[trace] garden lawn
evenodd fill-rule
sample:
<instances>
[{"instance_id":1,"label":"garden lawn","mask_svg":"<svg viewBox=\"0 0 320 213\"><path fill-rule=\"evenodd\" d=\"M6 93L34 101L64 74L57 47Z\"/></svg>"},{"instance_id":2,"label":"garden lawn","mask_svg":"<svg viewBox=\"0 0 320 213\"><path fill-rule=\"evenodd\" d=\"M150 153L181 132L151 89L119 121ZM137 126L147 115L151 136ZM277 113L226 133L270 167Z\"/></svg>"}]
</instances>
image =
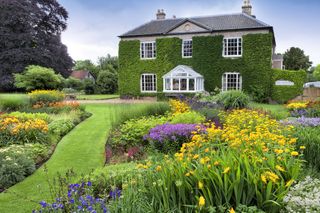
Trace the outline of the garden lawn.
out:
<instances>
[{"instance_id":1,"label":"garden lawn","mask_svg":"<svg viewBox=\"0 0 320 213\"><path fill-rule=\"evenodd\" d=\"M268 104L256 103L252 102L248 105L252 108L255 109L261 109L270 112L271 115L278 120L284 119L290 116L290 114L288 110L284 105L276 104Z\"/></svg>"},{"instance_id":2,"label":"garden lawn","mask_svg":"<svg viewBox=\"0 0 320 213\"><path fill-rule=\"evenodd\" d=\"M63 173L71 168L78 174L87 174L92 170L103 166L105 161L104 152L106 137L111 127L112 120L116 119L115 112L119 112L119 105L104 105L99 104L95 105L87 105L86 110L92 113L92 116L77 126L66 136L59 143L53 155L46 164L46 167L48 171L48 177L51 179L56 176L57 172ZM39 201L44 200L51 200L46 174L43 165L40 169L23 181L10 188L6 193L0 193L0 212L10 213L31 212L35 207L39 207Z\"/></svg>"},{"instance_id":3,"label":"garden lawn","mask_svg":"<svg viewBox=\"0 0 320 213\"><path fill-rule=\"evenodd\" d=\"M3 99L6 99L4 100L13 99L21 99L28 98L27 95L28 94L12 93L0 93L0 102L2 98Z\"/></svg>"},{"instance_id":4,"label":"garden lawn","mask_svg":"<svg viewBox=\"0 0 320 213\"><path fill-rule=\"evenodd\" d=\"M77 95L77 100L103 100L112 99L119 98L119 95L102 94L101 94L96 94L98 95Z\"/></svg>"}]
</instances>

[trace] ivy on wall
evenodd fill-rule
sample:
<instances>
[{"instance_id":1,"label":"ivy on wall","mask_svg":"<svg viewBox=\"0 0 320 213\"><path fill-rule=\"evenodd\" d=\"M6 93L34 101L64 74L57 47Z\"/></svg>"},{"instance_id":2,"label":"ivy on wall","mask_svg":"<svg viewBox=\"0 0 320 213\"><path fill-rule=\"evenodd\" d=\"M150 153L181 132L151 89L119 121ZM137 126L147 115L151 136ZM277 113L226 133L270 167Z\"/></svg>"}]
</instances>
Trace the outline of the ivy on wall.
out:
<instances>
[{"instance_id":1,"label":"ivy on wall","mask_svg":"<svg viewBox=\"0 0 320 213\"><path fill-rule=\"evenodd\" d=\"M272 89L272 99L278 102L279 103L284 103L294 98L303 93L303 85L306 79L307 75L305 71L303 70L298 71L282 70L274 69L273 72L273 76L272 80L273 84ZM289 81L294 82L294 86L279 86L275 85L275 82L279 80L285 80Z\"/></svg>"},{"instance_id":2,"label":"ivy on wall","mask_svg":"<svg viewBox=\"0 0 320 213\"><path fill-rule=\"evenodd\" d=\"M132 41L120 41L119 48L119 62L120 66L119 75L119 91L122 96L127 95L138 96L145 95L140 93L140 76L144 73L153 73L157 74L157 91L162 93L163 87L163 81L162 76L175 67L181 64L191 66L196 71L204 76L205 82L205 90L211 92L217 87L221 88L223 72L239 72L242 76L243 84L243 88L246 92L250 93L259 88L265 95L270 96L271 92L271 81L272 73L271 66L272 34L251 34L243 36L243 53L242 57L236 58L225 58L222 56L223 46L223 36L199 36L193 37L193 58L182 58L181 47L182 49L182 40L178 38L161 38L156 40L157 50L157 55L155 60L140 60L140 43L138 40Z\"/></svg>"}]
</instances>

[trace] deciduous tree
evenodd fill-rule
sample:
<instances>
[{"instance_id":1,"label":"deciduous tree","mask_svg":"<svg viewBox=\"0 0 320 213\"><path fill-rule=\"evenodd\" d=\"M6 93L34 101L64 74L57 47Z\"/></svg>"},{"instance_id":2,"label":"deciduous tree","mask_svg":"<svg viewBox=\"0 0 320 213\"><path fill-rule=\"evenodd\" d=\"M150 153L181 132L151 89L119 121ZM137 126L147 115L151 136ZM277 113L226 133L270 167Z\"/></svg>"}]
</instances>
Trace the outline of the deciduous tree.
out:
<instances>
[{"instance_id":1,"label":"deciduous tree","mask_svg":"<svg viewBox=\"0 0 320 213\"><path fill-rule=\"evenodd\" d=\"M304 51L301 49L296 47L292 47L284 53L284 64L286 69L291 70L299 70L304 69L302 70L307 70L311 67L312 63L309 59L309 56L305 55Z\"/></svg>"}]
</instances>

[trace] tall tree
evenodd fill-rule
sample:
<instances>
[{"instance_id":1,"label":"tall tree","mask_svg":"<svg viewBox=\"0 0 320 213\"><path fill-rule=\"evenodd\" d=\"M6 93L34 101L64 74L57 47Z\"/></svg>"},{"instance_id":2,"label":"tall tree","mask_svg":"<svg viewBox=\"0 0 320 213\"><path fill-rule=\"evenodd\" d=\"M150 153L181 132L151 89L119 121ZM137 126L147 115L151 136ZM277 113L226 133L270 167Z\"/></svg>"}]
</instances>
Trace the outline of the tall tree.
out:
<instances>
[{"instance_id":1,"label":"tall tree","mask_svg":"<svg viewBox=\"0 0 320 213\"><path fill-rule=\"evenodd\" d=\"M313 75L315 79L316 80L320 81L320 64L316 66L313 72Z\"/></svg>"},{"instance_id":2,"label":"tall tree","mask_svg":"<svg viewBox=\"0 0 320 213\"><path fill-rule=\"evenodd\" d=\"M286 69L291 70L299 70L304 69L302 70L307 70L311 67L312 63L309 59L309 56L306 56L303 50L299 48L295 47L291 47L290 49L285 52L284 57L284 64Z\"/></svg>"},{"instance_id":3,"label":"tall tree","mask_svg":"<svg viewBox=\"0 0 320 213\"><path fill-rule=\"evenodd\" d=\"M103 70L109 69L110 65L112 66L114 70L118 70L118 57L114 56L112 56L109 54L108 53L106 57L99 57L98 60L98 65L102 71Z\"/></svg>"},{"instance_id":4,"label":"tall tree","mask_svg":"<svg viewBox=\"0 0 320 213\"><path fill-rule=\"evenodd\" d=\"M55 0L0 0L0 86L0 90L8 90L13 89L13 73L20 73L29 65L38 65L52 68L57 72L67 77L73 64L72 58L68 55L67 48L61 41L61 32L65 30L67 25L68 12Z\"/></svg>"},{"instance_id":5,"label":"tall tree","mask_svg":"<svg viewBox=\"0 0 320 213\"><path fill-rule=\"evenodd\" d=\"M97 79L98 73L98 69L97 67L91 60L87 59L85 60L79 60L75 61L75 66L74 64L73 70L85 70L90 71Z\"/></svg>"}]
</instances>

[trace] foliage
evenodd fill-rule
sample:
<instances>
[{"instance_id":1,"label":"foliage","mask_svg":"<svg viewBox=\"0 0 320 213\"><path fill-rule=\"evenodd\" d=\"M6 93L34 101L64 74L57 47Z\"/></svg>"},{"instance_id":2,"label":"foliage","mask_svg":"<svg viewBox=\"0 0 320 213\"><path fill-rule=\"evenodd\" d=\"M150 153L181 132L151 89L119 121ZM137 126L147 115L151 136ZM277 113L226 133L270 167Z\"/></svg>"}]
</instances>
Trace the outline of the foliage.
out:
<instances>
[{"instance_id":1,"label":"foliage","mask_svg":"<svg viewBox=\"0 0 320 213\"><path fill-rule=\"evenodd\" d=\"M289 110L292 117L320 117L320 101L303 101L299 102L291 102L286 105L286 106Z\"/></svg>"},{"instance_id":2,"label":"foliage","mask_svg":"<svg viewBox=\"0 0 320 213\"><path fill-rule=\"evenodd\" d=\"M286 102L291 99L292 99L301 94L302 94L303 90L303 85L305 81L306 77L306 72L302 70L297 71L285 70L281 70L273 69L272 85L272 99L280 103L282 103ZM294 86L276 86L275 83L278 80L286 80L294 82Z\"/></svg>"},{"instance_id":3,"label":"foliage","mask_svg":"<svg viewBox=\"0 0 320 213\"><path fill-rule=\"evenodd\" d=\"M54 70L50 68L40 67L42 66L29 65L31 66L28 66L23 74L15 74L15 85L17 88L21 88L27 90L25 91L29 91L41 89L56 89L62 86L64 78L60 75L55 74Z\"/></svg>"},{"instance_id":4,"label":"foliage","mask_svg":"<svg viewBox=\"0 0 320 213\"><path fill-rule=\"evenodd\" d=\"M240 109L244 108L248 106L250 100L249 96L244 93L245 92L234 90L230 90L232 91L226 91L221 93L217 95L217 102L223 105L225 109L229 110L230 109Z\"/></svg>"},{"instance_id":5,"label":"foliage","mask_svg":"<svg viewBox=\"0 0 320 213\"><path fill-rule=\"evenodd\" d=\"M37 104L42 104L46 106L50 103L53 103L63 101L65 97L64 93L61 92L56 90L36 90L29 93L28 94L29 98L30 96L30 102L32 106L36 105Z\"/></svg>"},{"instance_id":6,"label":"foliage","mask_svg":"<svg viewBox=\"0 0 320 213\"><path fill-rule=\"evenodd\" d=\"M73 129L75 125L71 119L65 119L61 120L56 120L52 122L48 125L49 132L50 132L61 137L65 135L71 130Z\"/></svg>"},{"instance_id":7,"label":"foliage","mask_svg":"<svg viewBox=\"0 0 320 213\"><path fill-rule=\"evenodd\" d=\"M320 63L319 66L318 64L313 72L313 76L319 81L320 81Z\"/></svg>"},{"instance_id":8,"label":"foliage","mask_svg":"<svg viewBox=\"0 0 320 213\"><path fill-rule=\"evenodd\" d=\"M320 159L320 134L319 136L320 126L314 127L297 126L296 129L294 136L297 137L297 147L303 149L303 156L306 161L306 163L310 165L320 171L320 163L319 165Z\"/></svg>"},{"instance_id":9,"label":"foliage","mask_svg":"<svg viewBox=\"0 0 320 213\"><path fill-rule=\"evenodd\" d=\"M52 120L48 114L44 113L28 113L16 111L17 112L13 112L9 114L5 114L4 116L12 116L22 120L39 119L46 121L48 123L50 123ZM2 117L1 115L0 118Z\"/></svg>"},{"instance_id":10,"label":"foliage","mask_svg":"<svg viewBox=\"0 0 320 213\"><path fill-rule=\"evenodd\" d=\"M87 59L85 60L79 60L75 61L75 66L74 64L73 70L83 70L90 71L96 78L98 75L98 68L96 66L91 60Z\"/></svg>"},{"instance_id":11,"label":"foliage","mask_svg":"<svg viewBox=\"0 0 320 213\"><path fill-rule=\"evenodd\" d=\"M68 17L67 11L55 0L36 1L2 0L0 11L0 27L1 31L0 36L1 49L0 60L0 90L13 90L13 73L20 73L29 65L38 65L52 68L56 71L64 76L68 75L73 63L71 58L68 54L66 46L61 43L61 32L65 30L67 26L66 22Z\"/></svg>"},{"instance_id":12,"label":"foliage","mask_svg":"<svg viewBox=\"0 0 320 213\"><path fill-rule=\"evenodd\" d=\"M95 85L94 81L93 81L89 79L85 79L83 83L84 85L83 84L84 89L83 87L85 94L89 95L87 94L94 94L95 90Z\"/></svg>"},{"instance_id":13,"label":"foliage","mask_svg":"<svg viewBox=\"0 0 320 213\"><path fill-rule=\"evenodd\" d=\"M283 62L287 70L299 70L304 69L302 70L307 70L311 67L312 63L309 58L309 56L305 55L304 51L301 49L297 47L292 47L286 51L283 56L284 62Z\"/></svg>"},{"instance_id":14,"label":"foliage","mask_svg":"<svg viewBox=\"0 0 320 213\"><path fill-rule=\"evenodd\" d=\"M84 87L84 83L80 80L73 77L70 77L66 79L65 83L65 87L67 88L71 88L77 90L82 90Z\"/></svg>"},{"instance_id":15,"label":"foliage","mask_svg":"<svg viewBox=\"0 0 320 213\"><path fill-rule=\"evenodd\" d=\"M138 165L144 172L141 179L136 178L136 184L131 184L128 188L135 193L136 197L142 196L149 205L145 206L145 211L159 211L164 212L176 209L186 212L202 211L207 212L214 208L224 207L228 209L237 207L241 204L249 206L255 206L268 212L277 212L281 207L283 198L291 185L298 177L301 164L300 155L294 148L295 139L289 136L293 131L289 128L285 128L275 121L266 116L255 111L245 110L235 110L226 116L226 120L224 124L224 129L218 129L213 126L207 129L207 133L194 135L191 142L183 144L180 152L176 153L174 158L167 157L161 161L157 160ZM116 204L135 202L130 197L130 191L123 190L124 200L128 197L128 201L121 201Z\"/></svg>"},{"instance_id":16,"label":"foliage","mask_svg":"<svg viewBox=\"0 0 320 213\"><path fill-rule=\"evenodd\" d=\"M269 97L270 93L272 71L270 67L272 43L272 34L251 34L243 36L243 57L232 59L222 57L223 41L223 36L197 36L193 37L193 58L182 58L181 53L181 48L182 40L178 38L162 38L156 40L157 46L157 57L153 60L140 60L140 44L138 40L130 41L120 41L119 48L119 92L121 96L129 95L136 96L142 95L140 91L140 82L141 74L146 73L155 73L157 76L157 92L163 91L163 85L162 76L178 65L183 64L191 66L199 73L203 75L206 81L205 86L205 91L213 92L217 87L221 89L221 79L224 72L238 71L242 75L243 81L243 88L249 95L251 91L250 85L259 85L264 94ZM130 78L127 77L129 72Z\"/></svg>"},{"instance_id":17,"label":"foliage","mask_svg":"<svg viewBox=\"0 0 320 213\"><path fill-rule=\"evenodd\" d=\"M0 171L0 189L4 189L8 188L16 183L21 181L34 172L35 168L35 166L33 160L29 158L23 153L9 151L0 149L0 166L1 164Z\"/></svg>"},{"instance_id":18,"label":"foliage","mask_svg":"<svg viewBox=\"0 0 320 213\"><path fill-rule=\"evenodd\" d=\"M144 136L144 140L148 140L153 148L160 151L165 153L178 151L181 147L182 144L185 143L190 140L193 132L199 131L204 131L205 128L200 126L196 124L164 124L162 125L158 125L150 130L148 134Z\"/></svg>"},{"instance_id":19,"label":"foliage","mask_svg":"<svg viewBox=\"0 0 320 213\"><path fill-rule=\"evenodd\" d=\"M117 74L113 73L109 71L100 71L97 79L96 84L97 85L100 92L100 93L105 94L113 94L117 91L118 83L118 79Z\"/></svg>"},{"instance_id":20,"label":"foliage","mask_svg":"<svg viewBox=\"0 0 320 213\"><path fill-rule=\"evenodd\" d=\"M29 106L29 101L28 99L23 97L19 98L15 98L5 97L0 99L0 110L3 111L13 111L20 110Z\"/></svg>"},{"instance_id":21,"label":"foliage","mask_svg":"<svg viewBox=\"0 0 320 213\"><path fill-rule=\"evenodd\" d=\"M189 111L184 113L175 114L171 117L170 122L172 124L177 124L181 123L186 124L199 124L203 123L206 119L205 116L197 112L193 111Z\"/></svg>"},{"instance_id":22,"label":"foliage","mask_svg":"<svg viewBox=\"0 0 320 213\"><path fill-rule=\"evenodd\" d=\"M320 180L318 179L312 178L308 175L306 178L292 187L284 199L284 201L286 205L286 211L290 213L294 213L315 212L319 212L320 210L320 199L319 201L320 193L319 195L320 187Z\"/></svg>"},{"instance_id":23,"label":"foliage","mask_svg":"<svg viewBox=\"0 0 320 213\"><path fill-rule=\"evenodd\" d=\"M46 121L37 118L33 119L20 119L16 117L12 116L5 116L0 118L0 146L6 146L12 144L38 143L48 143L48 125Z\"/></svg>"}]
</instances>

